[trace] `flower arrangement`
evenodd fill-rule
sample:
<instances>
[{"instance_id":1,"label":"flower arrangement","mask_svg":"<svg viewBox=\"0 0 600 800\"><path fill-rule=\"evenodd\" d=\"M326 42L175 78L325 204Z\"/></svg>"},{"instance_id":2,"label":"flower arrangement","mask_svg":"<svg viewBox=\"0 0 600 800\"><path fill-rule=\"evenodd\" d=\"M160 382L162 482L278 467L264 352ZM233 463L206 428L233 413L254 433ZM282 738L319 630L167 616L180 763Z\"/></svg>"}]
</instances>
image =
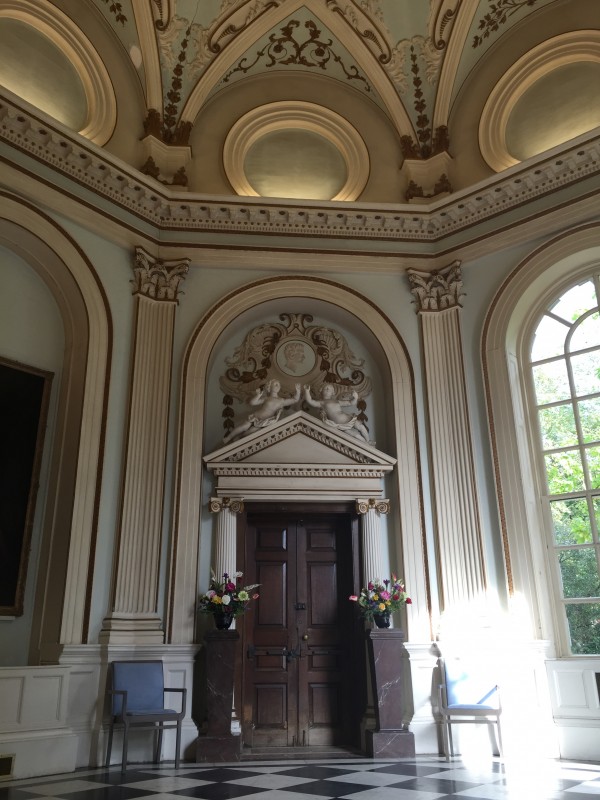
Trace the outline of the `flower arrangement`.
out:
<instances>
[{"instance_id":1,"label":"flower arrangement","mask_svg":"<svg viewBox=\"0 0 600 800\"><path fill-rule=\"evenodd\" d=\"M357 603L361 614L365 619L372 620L375 615L385 615L398 611L404 606L412 603L411 598L406 594L404 585L393 572L390 579L379 579L369 582L366 588L362 588L359 596L351 595L349 599Z\"/></svg>"},{"instance_id":2,"label":"flower arrangement","mask_svg":"<svg viewBox=\"0 0 600 800\"><path fill-rule=\"evenodd\" d=\"M254 584L246 586L240 586L243 575L241 572L236 572L232 578L225 572L222 581L218 581L214 573L211 573L211 579L209 589L206 593L200 596L198 603L198 609L201 613L226 614L235 617L245 612L251 600L257 600L260 594L251 592L260 585Z\"/></svg>"}]
</instances>

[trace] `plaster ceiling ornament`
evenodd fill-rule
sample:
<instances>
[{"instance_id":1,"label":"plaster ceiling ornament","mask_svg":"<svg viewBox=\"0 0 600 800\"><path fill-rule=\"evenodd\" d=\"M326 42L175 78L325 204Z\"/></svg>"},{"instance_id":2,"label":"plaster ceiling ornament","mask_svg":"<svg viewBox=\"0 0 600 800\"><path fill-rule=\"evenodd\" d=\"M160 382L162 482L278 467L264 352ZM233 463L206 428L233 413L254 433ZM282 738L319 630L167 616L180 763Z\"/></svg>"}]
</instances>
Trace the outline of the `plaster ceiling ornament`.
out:
<instances>
[{"instance_id":1,"label":"plaster ceiling ornament","mask_svg":"<svg viewBox=\"0 0 600 800\"><path fill-rule=\"evenodd\" d=\"M331 328L321 325L309 325L313 320L312 314L284 313L279 316L280 322L264 323L250 330L232 356L226 359L227 368L219 383L223 392L225 441L276 422L287 408L299 407L301 397L301 386L305 387L305 400L307 392L319 398L326 384L333 388L324 390L328 397L311 403L319 405L333 426L343 424L369 441L365 415L366 403L364 399L371 391L371 380L363 372L364 360L356 357L342 334ZM234 399L251 406L250 413L236 426L232 407ZM347 391L351 392L350 402L356 405L356 414L347 414L339 406ZM330 411L333 403L337 406L329 415L323 401Z\"/></svg>"}]
</instances>

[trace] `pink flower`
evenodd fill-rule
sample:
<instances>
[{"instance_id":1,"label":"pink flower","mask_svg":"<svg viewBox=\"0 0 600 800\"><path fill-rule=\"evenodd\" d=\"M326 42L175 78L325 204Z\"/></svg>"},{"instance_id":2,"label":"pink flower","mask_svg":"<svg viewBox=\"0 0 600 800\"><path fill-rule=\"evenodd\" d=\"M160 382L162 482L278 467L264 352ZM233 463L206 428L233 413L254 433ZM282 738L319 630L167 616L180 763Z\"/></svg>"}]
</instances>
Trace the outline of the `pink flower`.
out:
<instances>
[{"instance_id":1,"label":"pink flower","mask_svg":"<svg viewBox=\"0 0 600 800\"><path fill-rule=\"evenodd\" d=\"M408 604L412 604L412 601L410 597L407 597L405 601L407 605Z\"/></svg>"},{"instance_id":2,"label":"pink flower","mask_svg":"<svg viewBox=\"0 0 600 800\"><path fill-rule=\"evenodd\" d=\"M386 600L390 599L390 593L387 591L381 591L379 596L382 600Z\"/></svg>"},{"instance_id":3,"label":"pink flower","mask_svg":"<svg viewBox=\"0 0 600 800\"><path fill-rule=\"evenodd\" d=\"M355 601L355 603L358 599L359 598L355 595L350 595L349 598L350 601Z\"/></svg>"},{"instance_id":4,"label":"pink flower","mask_svg":"<svg viewBox=\"0 0 600 800\"><path fill-rule=\"evenodd\" d=\"M368 589L371 590L375 589L374 588L374 586L373 582L369 581L368 585Z\"/></svg>"},{"instance_id":5,"label":"pink flower","mask_svg":"<svg viewBox=\"0 0 600 800\"><path fill-rule=\"evenodd\" d=\"M228 583L227 581L226 587L225 587L227 591L234 591L236 587L235 588L235 584L229 581Z\"/></svg>"},{"instance_id":6,"label":"pink flower","mask_svg":"<svg viewBox=\"0 0 600 800\"><path fill-rule=\"evenodd\" d=\"M259 594L257 593L255 593L251 598L255 600L259 598Z\"/></svg>"}]
</instances>

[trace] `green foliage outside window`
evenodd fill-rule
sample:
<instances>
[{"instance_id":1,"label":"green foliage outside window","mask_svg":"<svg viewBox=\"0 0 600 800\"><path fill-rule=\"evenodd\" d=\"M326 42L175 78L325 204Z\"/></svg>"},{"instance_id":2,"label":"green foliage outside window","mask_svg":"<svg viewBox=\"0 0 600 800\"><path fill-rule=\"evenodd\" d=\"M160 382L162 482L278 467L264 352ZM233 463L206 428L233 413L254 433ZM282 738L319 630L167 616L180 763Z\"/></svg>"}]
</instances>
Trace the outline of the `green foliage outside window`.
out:
<instances>
[{"instance_id":1,"label":"green foliage outside window","mask_svg":"<svg viewBox=\"0 0 600 800\"><path fill-rule=\"evenodd\" d=\"M532 349L532 367L549 507L552 523L552 537L573 655L600 654L600 317L597 306L599 275L593 280L572 288L550 307L538 326Z\"/></svg>"}]
</instances>

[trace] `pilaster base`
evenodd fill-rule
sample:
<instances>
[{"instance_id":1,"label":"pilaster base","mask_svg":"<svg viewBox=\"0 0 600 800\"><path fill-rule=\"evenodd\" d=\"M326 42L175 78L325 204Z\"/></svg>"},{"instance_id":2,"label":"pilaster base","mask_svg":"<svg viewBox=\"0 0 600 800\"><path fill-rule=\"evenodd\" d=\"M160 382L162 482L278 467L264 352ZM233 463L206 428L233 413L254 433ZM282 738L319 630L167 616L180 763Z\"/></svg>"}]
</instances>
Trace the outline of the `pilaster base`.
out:
<instances>
[{"instance_id":1,"label":"pilaster base","mask_svg":"<svg viewBox=\"0 0 600 800\"><path fill-rule=\"evenodd\" d=\"M99 635L99 643L121 645L127 644L152 645L164 644L164 633L161 618L155 615L149 616L133 615L129 616L119 615L112 615L104 619L102 629Z\"/></svg>"},{"instance_id":2,"label":"pilaster base","mask_svg":"<svg viewBox=\"0 0 600 800\"><path fill-rule=\"evenodd\" d=\"M225 737L202 736L197 739L196 750L196 762L218 762L237 761L241 760L242 742L241 734L233 734Z\"/></svg>"},{"instance_id":3,"label":"pilaster base","mask_svg":"<svg viewBox=\"0 0 600 800\"><path fill-rule=\"evenodd\" d=\"M394 731L395 730L376 731L367 729L366 734L366 747L368 756L372 758L388 758L411 757L415 756L415 743L414 736L411 732L402 730Z\"/></svg>"}]
</instances>

